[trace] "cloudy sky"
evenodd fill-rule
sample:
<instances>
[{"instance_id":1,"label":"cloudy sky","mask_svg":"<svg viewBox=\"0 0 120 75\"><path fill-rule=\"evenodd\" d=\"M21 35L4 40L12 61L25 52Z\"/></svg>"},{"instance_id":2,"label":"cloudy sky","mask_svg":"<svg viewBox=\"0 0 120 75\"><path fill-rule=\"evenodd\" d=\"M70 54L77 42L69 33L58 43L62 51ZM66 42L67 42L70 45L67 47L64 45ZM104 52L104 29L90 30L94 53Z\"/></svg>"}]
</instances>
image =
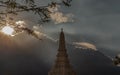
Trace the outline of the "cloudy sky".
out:
<instances>
[{"instance_id":1,"label":"cloudy sky","mask_svg":"<svg viewBox=\"0 0 120 75\"><path fill-rule=\"evenodd\" d=\"M112 56L119 52L120 52L119 48L119 44L120 42L119 37L120 37L118 32L120 31L119 28L120 20L119 22L120 17L119 0L85 0L73 0L72 5L71 7L62 7L61 11L63 11L65 15L70 14L74 15L69 18L71 18L75 21L71 23L71 20L70 23L52 24L48 24L43 26L45 30L46 34L47 34L55 39L59 38L54 34L58 34L57 31L58 33L63 26L65 32L67 35L68 38L69 36L68 42L72 43L73 42L88 42L94 44L99 48L103 48L108 49L108 53L106 52L104 52L108 55ZM114 54L111 54L112 53Z\"/></svg>"},{"instance_id":2,"label":"cloudy sky","mask_svg":"<svg viewBox=\"0 0 120 75\"><path fill-rule=\"evenodd\" d=\"M0 64L2 67L0 68L1 70L1 75L11 74L14 75L27 75L32 73L28 73L28 71L32 71L34 75L36 72L36 75L38 74L42 74L47 75L47 73L46 73L50 68L54 61L58 46L58 42L57 41L59 37L59 33L62 27L64 31L66 38L66 43L67 43L69 51L68 52L71 56L71 60L73 65L74 65L78 72L79 72L81 65L79 64L83 64L85 62L90 62L89 65L84 65L85 69L81 71L84 71L80 73L78 73L84 75L86 70L88 71L88 75L90 68L87 67L90 67L95 66L91 72L89 73L93 74L97 75L99 73L104 74L104 71L107 70L106 74L113 73L117 72L116 75L118 74L119 75L117 68L112 68L111 65L111 60L106 57L113 57L118 54L120 53L119 45L120 43L120 36L119 31L120 31L119 27L120 21L119 22L120 16L120 8L119 10L120 5L120 1L118 0L73 0L71 4L73 5L70 7L61 6L59 7L59 11L62 16L58 16L63 19L61 21L55 20L57 16L53 15L53 21L53 22L43 24L43 25L38 26L37 27L39 18L38 15L35 15L30 12L31 13L23 13L17 16L18 21L19 20L23 20L28 24L25 26L32 27L37 26L36 29L37 30L44 33L43 40L40 41L37 39L24 33L20 33L20 34L14 37L7 37L2 34L0 36ZM83 55L80 50L81 49L75 49L77 47L74 47L73 43L82 43L88 43L95 47L99 51L98 53L90 52L86 53L86 51L83 51ZM50 1L50 0L36 0L38 5L47 5ZM33 68L35 69L28 69L28 67ZM105 62L101 63L101 61L103 61L106 60ZM94 64L93 65L92 60L94 60ZM95 54L96 58L93 58ZM45 67L42 70L41 67ZM64 23L60 22L62 21L66 23ZM87 57L90 55L89 59ZM82 56L78 59L78 58L79 56ZM55 1L55 0L51 0L51 1ZM82 61L84 62L80 62L80 60ZM97 61L95 60L99 60L99 62ZM96 72L96 68L98 69ZM103 70L101 69L106 68ZM37 70L40 69L41 71ZM71 46L72 44L72 48L70 46ZM103 57L102 55L103 52ZM99 58L101 59L96 59ZM107 69L110 68L109 70ZM113 71L116 70L115 72Z\"/></svg>"}]
</instances>

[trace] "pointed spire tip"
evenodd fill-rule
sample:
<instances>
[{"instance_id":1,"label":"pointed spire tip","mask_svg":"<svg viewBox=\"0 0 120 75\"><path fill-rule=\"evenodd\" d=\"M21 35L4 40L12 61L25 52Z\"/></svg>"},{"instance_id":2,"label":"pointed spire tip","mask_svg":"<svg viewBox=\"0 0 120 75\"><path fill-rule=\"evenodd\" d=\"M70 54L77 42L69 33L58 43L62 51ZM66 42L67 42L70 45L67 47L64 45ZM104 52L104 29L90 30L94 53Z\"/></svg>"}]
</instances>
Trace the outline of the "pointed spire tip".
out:
<instances>
[{"instance_id":1,"label":"pointed spire tip","mask_svg":"<svg viewBox=\"0 0 120 75\"><path fill-rule=\"evenodd\" d=\"M61 32L63 32L63 28L61 28Z\"/></svg>"}]
</instances>

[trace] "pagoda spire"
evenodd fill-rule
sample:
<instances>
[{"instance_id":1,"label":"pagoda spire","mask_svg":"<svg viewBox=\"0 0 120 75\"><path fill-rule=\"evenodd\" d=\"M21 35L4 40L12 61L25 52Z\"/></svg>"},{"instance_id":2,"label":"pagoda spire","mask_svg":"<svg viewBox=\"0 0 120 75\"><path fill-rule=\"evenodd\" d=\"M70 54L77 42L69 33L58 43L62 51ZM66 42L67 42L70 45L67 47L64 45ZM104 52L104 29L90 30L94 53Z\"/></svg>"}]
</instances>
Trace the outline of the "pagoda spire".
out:
<instances>
[{"instance_id":1,"label":"pagoda spire","mask_svg":"<svg viewBox=\"0 0 120 75\"><path fill-rule=\"evenodd\" d=\"M66 49L65 46L66 48L65 43L65 38L63 30L63 28L61 28L61 31L59 39L59 49L57 50L65 50Z\"/></svg>"},{"instance_id":2,"label":"pagoda spire","mask_svg":"<svg viewBox=\"0 0 120 75\"><path fill-rule=\"evenodd\" d=\"M49 75L76 75L76 74L73 70L69 62L68 56L65 44L65 38L64 33L62 28L61 30L59 40L59 45L58 52L56 57L57 57L54 65L48 74Z\"/></svg>"}]
</instances>

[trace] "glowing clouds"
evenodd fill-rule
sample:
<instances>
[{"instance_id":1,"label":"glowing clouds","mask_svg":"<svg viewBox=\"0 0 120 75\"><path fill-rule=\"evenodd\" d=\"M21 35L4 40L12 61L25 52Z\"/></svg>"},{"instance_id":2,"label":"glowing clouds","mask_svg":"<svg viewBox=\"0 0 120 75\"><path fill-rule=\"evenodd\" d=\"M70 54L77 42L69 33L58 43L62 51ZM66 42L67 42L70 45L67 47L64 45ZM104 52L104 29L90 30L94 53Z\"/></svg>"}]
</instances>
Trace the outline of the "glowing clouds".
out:
<instances>
[{"instance_id":1,"label":"glowing clouds","mask_svg":"<svg viewBox=\"0 0 120 75\"><path fill-rule=\"evenodd\" d=\"M59 12L55 12L57 13L51 13L50 16L52 19L53 20L55 21L55 24L62 23L67 21L67 17L63 16L63 14Z\"/></svg>"},{"instance_id":2,"label":"glowing clouds","mask_svg":"<svg viewBox=\"0 0 120 75\"><path fill-rule=\"evenodd\" d=\"M91 50L97 51L97 50L96 46L90 43L84 42L74 42L73 45L75 45L76 48L89 49L93 49Z\"/></svg>"},{"instance_id":3,"label":"glowing clouds","mask_svg":"<svg viewBox=\"0 0 120 75\"><path fill-rule=\"evenodd\" d=\"M26 27L26 23L23 21L17 21L12 24L9 24L5 26L2 27L0 31L5 34L11 36L15 36L19 34L20 33L25 32L25 33L34 37L40 40L41 40L41 36L43 36L43 33L38 31L31 28Z\"/></svg>"},{"instance_id":4,"label":"glowing clouds","mask_svg":"<svg viewBox=\"0 0 120 75\"><path fill-rule=\"evenodd\" d=\"M39 36L41 32L39 32L35 30L33 30L25 26L26 23L23 21L16 21L15 24L16 24L15 28L16 32L16 34L23 32L25 32L30 35L33 36L38 39L41 40L40 36Z\"/></svg>"},{"instance_id":5,"label":"glowing clouds","mask_svg":"<svg viewBox=\"0 0 120 75\"><path fill-rule=\"evenodd\" d=\"M25 24L25 22L23 21L17 21L16 24L18 25Z\"/></svg>"},{"instance_id":6,"label":"glowing clouds","mask_svg":"<svg viewBox=\"0 0 120 75\"><path fill-rule=\"evenodd\" d=\"M70 21L70 17L71 16L73 15L62 15L64 14L60 12L54 12L56 13L51 13L50 16L53 21L55 21L55 24L64 23L72 21L70 22L73 22L72 18Z\"/></svg>"},{"instance_id":7,"label":"glowing clouds","mask_svg":"<svg viewBox=\"0 0 120 75\"><path fill-rule=\"evenodd\" d=\"M17 21L15 22L16 26L23 27L24 27L26 23L23 21Z\"/></svg>"},{"instance_id":8,"label":"glowing clouds","mask_svg":"<svg viewBox=\"0 0 120 75\"><path fill-rule=\"evenodd\" d=\"M56 5L52 7L48 7L48 9L50 12L50 14L49 15L53 22L55 22L55 24L64 23L69 22L73 22L73 18L72 20L73 14L65 14L59 11L60 6L58 5Z\"/></svg>"},{"instance_id":9,"label":"glowing clouds","mask_svg":"<svg viewBox=\"0 0 120 75\"><path fill-rule=\"evenodd\" d=\"M6 26L2 28L1 32L2 32L7 35L14 36L13 34L14 30L13 28L9 26Z\"/></svg>"}]
</instances>

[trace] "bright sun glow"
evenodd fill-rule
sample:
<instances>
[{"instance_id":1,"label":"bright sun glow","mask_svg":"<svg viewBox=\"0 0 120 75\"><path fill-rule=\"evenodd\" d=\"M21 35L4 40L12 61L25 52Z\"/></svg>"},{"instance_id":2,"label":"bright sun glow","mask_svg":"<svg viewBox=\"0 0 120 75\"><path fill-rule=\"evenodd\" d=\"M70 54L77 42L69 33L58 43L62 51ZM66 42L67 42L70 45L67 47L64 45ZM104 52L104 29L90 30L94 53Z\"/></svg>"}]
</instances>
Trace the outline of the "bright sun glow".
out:
<instances>
[{"instance_id":1,"label":"bright sun glow","mask_svg":"<svg viewBox=\"0 0 120 75\"><path fill-rule=\"evenodd\" d=\"M13 36L14 29L13 28L9 26L4 26L6 27L3 27L1 31L5 34L8 35Z\"/></svg>"}]
</instances>

